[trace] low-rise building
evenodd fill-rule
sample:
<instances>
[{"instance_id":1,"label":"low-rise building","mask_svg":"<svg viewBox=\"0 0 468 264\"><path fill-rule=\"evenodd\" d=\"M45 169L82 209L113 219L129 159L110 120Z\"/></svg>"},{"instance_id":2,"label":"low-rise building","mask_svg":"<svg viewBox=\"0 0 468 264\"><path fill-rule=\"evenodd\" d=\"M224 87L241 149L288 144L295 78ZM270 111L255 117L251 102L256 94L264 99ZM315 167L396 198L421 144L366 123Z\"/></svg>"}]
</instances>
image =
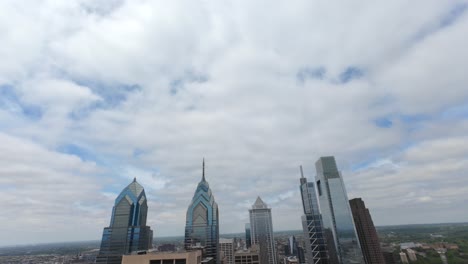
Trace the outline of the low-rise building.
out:
<instances>
[{"instance_id":1,"label":"low-rise building","mask_svg":"<svg viewBox=\"0 0 468 264\"><path fill-rule=\"evenodd\" d=\"M122 259L122 264L202 264L202 250L193 250L195 251L173 252L170 253L166 252L150 252L146 254L142 254L140 253L132 255L124 255Z\"/></svg>"},{"instance_id":2,"label":"low-rise building","mask_svg":"<svg viewBox=\"0 0 468 264\"><path fill-rule=\"evenodd\" d=\"M405 252L400 252L400 258L402 263L405 264L409 264L409 262L407 256Z\"/></svg>"},{"instance_id":3,"label":"low-rise building","mask_svg":"<svg viewBox=\"0 0 468 264\"><path fill-rule=\"evenodd\" d=\"M406 249L409 260L413 262L413 261L417 261L417 257L415 251L411 249L407 249L407 251Z\"/></svg>"},{"instance_id":4,"label":"low-rise building","mask_svg":"<svg viewBox=\"0 0 468 264\"><path fill-rule=\"evenodd\" d=\"M234 254L234 264L260 264L259 255L259 248L257 244L253 244L249 249L236 251Z\"/></svg>"}]
</instances>

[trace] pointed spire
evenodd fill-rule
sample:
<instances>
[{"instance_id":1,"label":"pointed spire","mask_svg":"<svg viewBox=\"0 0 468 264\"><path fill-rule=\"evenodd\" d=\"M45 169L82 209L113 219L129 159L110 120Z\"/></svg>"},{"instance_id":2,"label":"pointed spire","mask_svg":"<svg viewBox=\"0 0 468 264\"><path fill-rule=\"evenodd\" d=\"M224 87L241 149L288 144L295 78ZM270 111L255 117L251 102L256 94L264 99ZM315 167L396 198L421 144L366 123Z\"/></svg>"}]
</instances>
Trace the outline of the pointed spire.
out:
<instances>
[{"instance_id":1,"label":"pointed spire","mask_svg":"<svg viewBox=\"0 0 468 264\"><path fill-rule=\"evenodd\" d=\"M301 164L300 166L301 178L304 178L303 169Z\"/></svg>"},{"instance_id":2,"label":"pointed spire","mask_svg":"<svg viewBox=\"0 0 468 264\"><path fill-rule=\"evenodd\" d=\"M267 206L260 197L261 196L258 196L255 202L252 207L254 209L262 209L267 208Z\"/></svg>"},{"instance_id":3,"label":"pointed spire","mask_svg":"<svg viewBox=\"0 0 468 264\"><path fill-rule=\"evenodd\" d=\"M133 182L136 182L136 177L134 177Z\"/></svg>"},{"instance_id":4,"label":"pointed spire","mask_svg":"<svg viewBox=\"0 0 468 264\"><path fill-rule=\"evenodd\" d=\"M203 165L202 163L203 167L202 176L202 181L206 181L205 178L205 160L203 157Z\"/></svg>"}]
</instances>

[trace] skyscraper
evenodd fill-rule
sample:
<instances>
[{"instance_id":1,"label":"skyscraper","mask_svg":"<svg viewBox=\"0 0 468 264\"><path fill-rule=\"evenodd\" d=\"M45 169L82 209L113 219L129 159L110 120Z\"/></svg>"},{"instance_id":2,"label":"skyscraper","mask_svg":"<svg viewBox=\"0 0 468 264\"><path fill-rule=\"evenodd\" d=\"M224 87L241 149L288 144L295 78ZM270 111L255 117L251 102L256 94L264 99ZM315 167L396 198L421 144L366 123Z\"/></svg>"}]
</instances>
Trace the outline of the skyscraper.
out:
<instances>
[{"instance_id":1,"label":"skyscraper","mask_svg":"<svg viewBox=\"0 0 468 264\"><path fill-rule=\"evenodd\" d=\"M370 214L363 201L361 198L356 198L349 201L354 220L364 259L367 264L385 264L385 262L380 245L379 239Z\"/></svg>"},{"instance_id":2,"label":"skyscraper","mask_svg":"<svg viewBox=\"0 0 468 264\"><path fill-rule=\"evenodd\" d=\"M245 240L246 248L250 248L251 246L251 230L250 223L246 223L245 226Z\"/></svg>"},{"instance_id":3,"label":"skyscraper","mask_svg":"<svg viewBox=\"0 0 468 264\"><path fill-rule=\"evenodd\" d=\"M290 256L297 256L297 249L298 245L295 236L290 236L288 239L288 249L289 251L284 253Z\"/></svg>"},{"instance_id":4,"label":"skyscraper","mask_svg":"<svg viewBox=\"0 0 468 264\"><path fill-rule=\"evenodd\" d=\"M186 218L185 237L185 248L188 249L199 247L203 247L203 257L208 258L210 257L214 259L215 263L219 263L219 221L218 206L211 191L208 183L205 179L205 163L203 159L202 180L199 182L192 200L187 210Z\"/></svg>"},{"instance_id":5,"label":"skyscraper","mask_svg":"<svg viewBox=\"0 0 468 264\"><path fill-rule=\"evenodd\" d=\"M302 217L302 222L306 248L306 258L308 264L328 264L328 254L325 241L323 237L323 230L321 214L320 214L315 186L313 182L308 182L303 173L302 166L300 166L301 175L300 182L300 189L304 214Z\"/></svg>"},{"instance_id":6,"label":"skyscraper","mask_svg":"<svg viewBox=\"0 0 468 264\"><path fill-rule=\"evenodd\" d=\"M317 172L316 181L323 222L325 241L326 239L331 263L347 264L364 263L364 261L354 224L344 183L341 175L337 168L335 157L322 157L315 163Z\"/></svg>"},{"instance_id":7,"label":"skyscraper","mask_svg":"<svg viewBox=\"0 0 468 264\"><path fill-rule=\"evenodd\" d=\"M277 264L276 259L276 251L274 239L273 234L273 227L272 222L271 209L264 203L259 196L250 210L249 208L251 233L252 245L257 244L260 248L260 264Z\"/></svg>"},{"instance_id":8,"label":"skyscraper","mask_svg":"<svg viewBox=\"0 0 468 264\"><path fill-rule=\"evenodd\" d=\"M125 188L124 188L115 201L109 227L104 228L100 250L96 259L96 263L120 264L122 260L122 255L129 254L134 251L147 250L151 247L153 237L153 233L149 226L146 225L148 207L144 189L135 179Z\"/></svg>"}]
</instances>

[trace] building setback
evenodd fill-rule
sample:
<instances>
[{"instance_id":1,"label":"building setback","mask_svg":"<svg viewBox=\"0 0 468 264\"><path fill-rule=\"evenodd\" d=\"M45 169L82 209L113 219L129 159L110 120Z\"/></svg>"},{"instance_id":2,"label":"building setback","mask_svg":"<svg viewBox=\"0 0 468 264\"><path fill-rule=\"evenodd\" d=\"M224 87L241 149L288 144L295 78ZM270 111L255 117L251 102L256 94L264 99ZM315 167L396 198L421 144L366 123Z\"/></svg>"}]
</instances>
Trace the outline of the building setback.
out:
<instances>
[{"instance_id":1,"label":"building setback","mask_svg":"<svg viewBox=\"0 0 468 264\"><path fill-rule=\"evenodd\" d=\"M302 217L302 222L306 248L306 259L308 264L328 264L328 254L323 234L322 218L319 210L318 201L316 190L313 182L307 182L307 180L303 174L302 165L300 168L301 173L300 184L300 189L304 214Z\"/></svg>"},{"instance_id":2,"label":"building setback","mask_svg":"<svg viewBox=\"0 0 468 264\"><path fill-rule=\"evenodd\" d=\"M197 187L192 200L187 210L186 218L185 237L184 243L185 245L185 249L188 250L195 248L203 248L203 258L212 258L216 264L219 264L219 219L218 206L211 191L208 183L205 178L205 163L203 159L202 179Z\"/></svg>"},{"instance_id":3,"label":"building setback","mask_svg":"<svg viewBox=\"0 0 468 264\"><path fill-rule=\"evenodd\" d=\"M321 157L315 164L317 173L316 178L316 183L319 196L320 207L322 215L324 231L324 237L327 243L327 247L329 252L330 263L335 264L365 264L356 232L347 194L341 174L338 170L334 157L329 157Z\"/></svg>"},{"instance_id":4,"label":"building setback","mask_svg":"<svg viewBox=\"0 0 468 264\"><path fill-rule=\"evenodd\" d=\"M361 247L364 259L366 264L385 264L385 262L380 245L379 239L368 208L366 208L364 203L361 198L356 198L349 201L352 213Z\"/></svg>"},{"instance_id":5,"label":"building setback","mask_svg":"<svg viewBox=\"0 0 468 264\"><path fill-rule=\"evenodd\" d=\"M260 253L260 264L277 264L276 257L276 252L275 243L273 235L273 229L271 212L271 208L268 208L267 204L264 203L259 196L249 211L250 219L251 233L252 245L258 245Z\"/></svg>"},{"instance_id":6,"label":"building setback","mask_svg":"<svg viewBox=\"0 0 468 264\"><path fill-rule=\"evenodd\" d=\"M149 226L146 225L148 207L144 189L135 179L125 188L124 188L115 201L109 227L104 228L99 254L96 259L96 263L116 264L120 264L122 260L122 255L126 255L137 251L148 250L152 246L153 233Z\"/></svg>"}]
</instances>

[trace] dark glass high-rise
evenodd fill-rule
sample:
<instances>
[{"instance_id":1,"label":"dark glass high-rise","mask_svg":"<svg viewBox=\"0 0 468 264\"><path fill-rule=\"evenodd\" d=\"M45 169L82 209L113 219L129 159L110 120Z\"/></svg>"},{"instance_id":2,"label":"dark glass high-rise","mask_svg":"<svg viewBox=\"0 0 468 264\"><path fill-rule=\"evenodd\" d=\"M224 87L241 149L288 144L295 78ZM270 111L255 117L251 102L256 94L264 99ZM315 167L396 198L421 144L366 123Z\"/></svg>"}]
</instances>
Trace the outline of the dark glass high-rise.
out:
<instances>
[{"instance_id":1,"label":"dark glass high-rise","mask_svg":"<svg viewBox=\"0 0 468 264\"><path fill-rule=\"evenodd\" d=\"M304 177L302 166L300 168L301 173L300 184L300 189L304 214L302 218L303 231L306 245L306 259L308 264L328 264L328 254L325 240L323 236L323 230L322 219L319 208L316 191L314 184L314 182L307 182L307 178Z\"/></svg>"},{"instance_id":2,"label":"dark glass high-rise","mask_svg":"<svg viewBox=\"0 0 468 264\"><path fill-rule=\"evenodd\" d=\"M250 248L251 246L251 230L250 223L246 223L245 226L245 240L246 248Z\"/></svg>"},{"instance_id":3,"label":"dark glass high-rise","mask_svg":"<svg viewBox=\"0 0 468 264\"><path fill-rule=\"evenodd\" d=\"M364 201L360 198L350 199L350 206L353 216L354 221L364 258L366 264L385 264L385 260L380 246L380 242L368 208L365 207Z\"/></svg>"},{"instance_id":4,"label":"dark glass high-rise","mask_svg":"<svg viewBox=\"0 0 468 264\"><path fill-rule=\"evenodd\" d=\"M146 226L147 215L148 209L146 195L143 187L135 179L125 188L124 188L115 201L109 227L104 228L99 254L96 259L96 263L120 264L122 260L122 255L130 254L131 252L148 250L152 245L153 233L149 226Z\"/></svg>"},{"instance_id":5,"label":"dark glass high-rise","mask_svg":"<svg viewBox=\"0 0 468 264\"><path fill-rule=\"evenodd\" d=\"M185 237L185 249L202 248L203 250L203 258L213 258L215 263L219 264L219 219L218 206L211 191L208 183L205 178L205 164L203 160L202 180L199 182L192 200L187 210L186 218Z\"/></svg>"},{"instance_id":6,"label":"dark glass high-rise","mask_svg":"<svg viewBox=\"0 0 468 264\"><path fill-rule=\"evenodd\" d=\"M344 183L341 175L337 168L336 162L334 157L322 157L315 163L317 172L316 181L324 230L324 235L329 253L330 263L335 264L364 264L364 261L355 228Z\"/></svg>"}]
</instances>

